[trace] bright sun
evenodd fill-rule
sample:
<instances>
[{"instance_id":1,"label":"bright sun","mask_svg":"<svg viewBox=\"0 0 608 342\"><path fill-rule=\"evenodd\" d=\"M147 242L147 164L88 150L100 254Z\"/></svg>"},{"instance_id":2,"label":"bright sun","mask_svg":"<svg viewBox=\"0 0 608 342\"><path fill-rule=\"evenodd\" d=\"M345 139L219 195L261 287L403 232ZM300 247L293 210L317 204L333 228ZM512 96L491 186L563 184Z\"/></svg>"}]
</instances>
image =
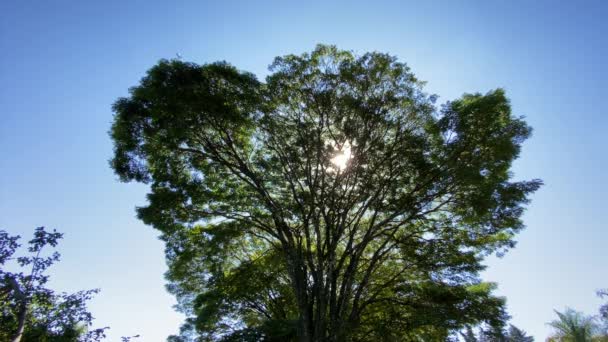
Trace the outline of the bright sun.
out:
<instances>
[{"instance_id":1,"label":"bright sun","mask_svg":"<svg viewBox=\"0 0 608 342\"><path fill-rule=\"evenodd\" d=\"M330 161L341 171L345 169L348 163L352 156L351 152L351 148L350 145L345 145L341 151L334 157Z\"/></svg>"}]
</instances>

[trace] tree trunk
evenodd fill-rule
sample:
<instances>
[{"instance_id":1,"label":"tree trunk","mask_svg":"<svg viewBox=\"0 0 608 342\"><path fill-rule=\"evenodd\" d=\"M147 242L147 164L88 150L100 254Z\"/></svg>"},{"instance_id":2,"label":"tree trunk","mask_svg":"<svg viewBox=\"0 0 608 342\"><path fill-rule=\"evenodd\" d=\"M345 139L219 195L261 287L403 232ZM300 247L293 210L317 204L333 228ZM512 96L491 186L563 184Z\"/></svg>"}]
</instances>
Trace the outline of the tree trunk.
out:
<instances>
[{"instance_id":1,"label":"tree trunk","mask_svg":"<svg viewBox=\"0 0 608 342\"><path fill-rule=\"evenodd\" d=\"M8 277L7 280L10 286L15 293L15 297L19 302L19 311L17 316L18 322L18 328L10 342L20 342L24 332L25 328L26 319L27 313L27 297L25 293L21 289L19 285L15 279L11 277Z\"/></svg>"},{"instance_id":2,"label":"tree trunk","mask_svg":"<svg viewBox=\"0 0 608 342\"><path fill-rule=\"evenodd\" d=\"M27 306L25 301L21 301L23 302L19 305L18 322L18 328L14 336L11 341L12 342L20 342L22 338L25 328L26 315L27 311Z\"/></svg>"}]
</instances>

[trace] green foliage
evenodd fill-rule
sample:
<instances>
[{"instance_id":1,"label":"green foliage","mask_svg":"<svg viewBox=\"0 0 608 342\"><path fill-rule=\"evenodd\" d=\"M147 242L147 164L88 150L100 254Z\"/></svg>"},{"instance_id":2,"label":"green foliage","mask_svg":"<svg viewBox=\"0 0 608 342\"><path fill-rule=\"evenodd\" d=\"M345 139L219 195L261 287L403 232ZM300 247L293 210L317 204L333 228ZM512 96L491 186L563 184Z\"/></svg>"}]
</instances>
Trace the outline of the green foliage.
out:
<instances>
[{"instance_id":1,"label":"green foliage","mask_svg":"<svg viewBox=\"0 0 608 342\"><path fill-rule=\"evenodd\" d=\"M111 133L116 151L110 164L122 180L150 183L149 205L138 209L139 218L161 231L169 264L168 289L177 296L180 309L189 316L180 336L171 337L171 341L200 340L382 340L390 341L445 340L451 332L482 322L501 328L506 317L503 299L491 295L494 285L482 283L478 277L484 255L503 252L514 245L512 238L523 226L520 218L529 195L541 185L540 180L511 182L510 167L531 130L522 119L513 116L503 89L484 94L468 94L437 109L434 96L424 94L421 83L406 65L383 53L358 55L320 44L312 53L276 57L265 83L223 62L204 65L163 60L156 64L126 98L117 100Z\"/></svg>"},{"instance_id":2,"label":"green foliage","mask_svg":"<svg viewBox=\"0 0 608 342\"><path fill-rule=\"evenodd\" d=\"M57 342L98 341L105 337L104 331L108 328L90 329L94 317L87 311L86 304L98 290L80 291L72 294L62 293L56 293L52 290L45 287L49 277L44 274L47 268L59 260L59 253L55 252L48 256L43 255L45 247L55 247L63 235L55 231L49 232L41 227L35 230L34 237L29 243L28 251L29 255L15 258L14 255L20 246L18 242L20 237L9 235L6 231L0 230L0 298L0 340L17 342L22 341ZM6 264L12 260L23 270L19 272L10 272L4 269Z\"/></svg>"},{"instance_id":3,"label":"green foliage","mask_svg":"<svg viewBox=\"0 0 608 342\"><path fill-rule=\"evenodd\" d=\"M602 325L603 334L607 336L608 338L608 303L605 303L600 307L599 312L599 317L602 323L601 325ZM598 290L597 295L602 298L608 297L608 289Z\"/></svg>"},{"instance_id":4,"label":"green foliage","mask_svg":"<svg viewBox=\"0 0 608 342\"><path fill-rule=\"evenodd\" d=\"M563 312L555 311L559 319L547 323L555 330L555 335L551 338L555 341L572 342L588 342L596 340L595 338L598 331L598 326L593 316L585 316L583 313L575 311L572 309L568 308Z\"/></svg>"},{"instance_id":5,"label":"green foliage","mask_svg":"<svg viewBox=\"0 0 608 342\"><path fill-rule=\"evenodd\" d=\"M533 342L534 338L526 335L524 331L511 324L506 332L501 329L497 329L491 326L487 327L480 327L478 332L476 335L473 329L469 326L462 332L460 334L465 342Z\"/></svg>"},{"instance_id":6,"label":"green foliage","mask_svg":"<svg viewBox=\"0 0 608 342\"><path fill-rule=\"evenodd\" d=\"M525 331L522 330L513 325L510 325L508 334L508 338L507 341L512 342L533 342L534 338L526 335Z\"/></svg>"}]
</instances>

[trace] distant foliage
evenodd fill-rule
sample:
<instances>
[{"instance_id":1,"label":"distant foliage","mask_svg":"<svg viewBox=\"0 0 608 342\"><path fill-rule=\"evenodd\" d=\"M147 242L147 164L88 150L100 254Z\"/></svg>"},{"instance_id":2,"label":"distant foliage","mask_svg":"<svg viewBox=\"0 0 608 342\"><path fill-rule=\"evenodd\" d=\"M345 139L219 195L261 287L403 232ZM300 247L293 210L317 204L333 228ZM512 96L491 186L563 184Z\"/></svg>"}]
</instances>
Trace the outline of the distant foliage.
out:
<instances>
[{"instance_id":1,"label":"distant foliage","mask_svg":"<svg viewBox=\"0 0 608 342\"><path fill-rule=\"evenodd\" d=\"M522 330L513 325L510 325L509 328L507 341L512 342L533 342L534 338L530 336L526 336L528 335Z\"/></svg>"},{"instance_id":2,"label":"distant foliage","mask_svg":"<svg viewBox=\"0 0 608 342\"><path fill-rule=\"evenodd\" d=\"M477 334L471 327L467 327L464 331L460 333L464 342L533 342L534 338L528 335L522 330L511 324L508 330L506 331L489 327L480 327Z\"/></svg>"},{"instance_id":3,"label":"distant foliage","mask_svg":"<svg viewBox=\"0 0 608 342\"><path fill-rule=\"evenodd\" d=\"M548 323L548 325L554 329L554 333L549 339L549 341L560 342L581 342L606 341L605 336L600 336L602 335L595 317L586 315L582 313L569 308L567 308L564 312L554 311L559 318Z\"/></svg>"},{"instance_id":4,"label":"distant foliage","mask_svg":"<svg viewBox=\"0 0 608 342\"><path fill-rule=\"evenodd\" d=\"M599 316L601 321L603 333L607 336L608 336L608 302L607 302L601 306L599 310ZM602 298L608 298L608 289L598 290L597 295Z\"/></svg>"},{"instance_id":5,"label":"distant foliage","mask_svg":"<svg viewBox=\"0 0 608 342\"><path fill-rule=\"evenodd\" d=\"M85 305L99 290L87 290L70 294L66 293L58 293L45 287L49 279L45 272L50 266L59 260L60 254L56 252L46 255L46 249L56 247L63 235L54 230L50 232L40 227L35 230L33 239L28 242L27 255L15 258L15 254L20 247L19 236L12 236L4 230L0 230L0 341L53 342L88 342L99 341L105 337L105 328L91 329L93 318ZM8 262L14 262L19 271L11 272L5 269Z\"/></svg>"}]
</instances>

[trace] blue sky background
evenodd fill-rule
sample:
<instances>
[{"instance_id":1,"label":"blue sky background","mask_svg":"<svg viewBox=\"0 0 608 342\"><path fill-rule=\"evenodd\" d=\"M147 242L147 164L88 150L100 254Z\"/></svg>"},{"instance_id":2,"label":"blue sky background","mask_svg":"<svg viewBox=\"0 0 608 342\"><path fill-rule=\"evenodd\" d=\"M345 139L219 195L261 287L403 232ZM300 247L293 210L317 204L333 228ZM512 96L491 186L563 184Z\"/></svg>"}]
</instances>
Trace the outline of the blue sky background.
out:
<instances>
[{"instance_id":1,"label":"blue sky background","mask_svg":"<svg viewBox=\"0 0 608 342\"><path fill-rule=\"evenodd\" d=\"M119 336L140 333L143 341L163 341L167 335L177 332L182 317L171 309L174 299L164 291L164 251L155 231L136 220L134 207L145 204L145 186L119 183L107 165L113 149L107 133L112 119L111 104L133 86L157 60L181 54L185 60L201 63L224 60L264 78L274 56L309 51L321 42L362 53L373 50L388 52L407 62L421 79L428 81L427 90L440 96L440 102L456 98L465 92L484 92L497 87L505 87L515 114L524 115L535 130L514 168L517 179L542 178L546 184L535 196L525 218L528 228L518 237L519 245L502 259L489 258L484 278L499 283L499 293L506 296L513 322L542 341L550 333L545 323L554 318L553 310L570 306L594 315L601 301L594 295L596 289L608 287L606 205L608 156L606 152L608 53L608 3L601 1L442 1L335 1L217 2L191 1L29 1L5 0L0 3L0 228L29 237L35 226L45 225L66 233L60 248L64 259L52 269L53 287L68 291L97 287L103 290L90 305L98 326L111 326L109 341L118 341Z\"/></svg>"}]
</instances>

